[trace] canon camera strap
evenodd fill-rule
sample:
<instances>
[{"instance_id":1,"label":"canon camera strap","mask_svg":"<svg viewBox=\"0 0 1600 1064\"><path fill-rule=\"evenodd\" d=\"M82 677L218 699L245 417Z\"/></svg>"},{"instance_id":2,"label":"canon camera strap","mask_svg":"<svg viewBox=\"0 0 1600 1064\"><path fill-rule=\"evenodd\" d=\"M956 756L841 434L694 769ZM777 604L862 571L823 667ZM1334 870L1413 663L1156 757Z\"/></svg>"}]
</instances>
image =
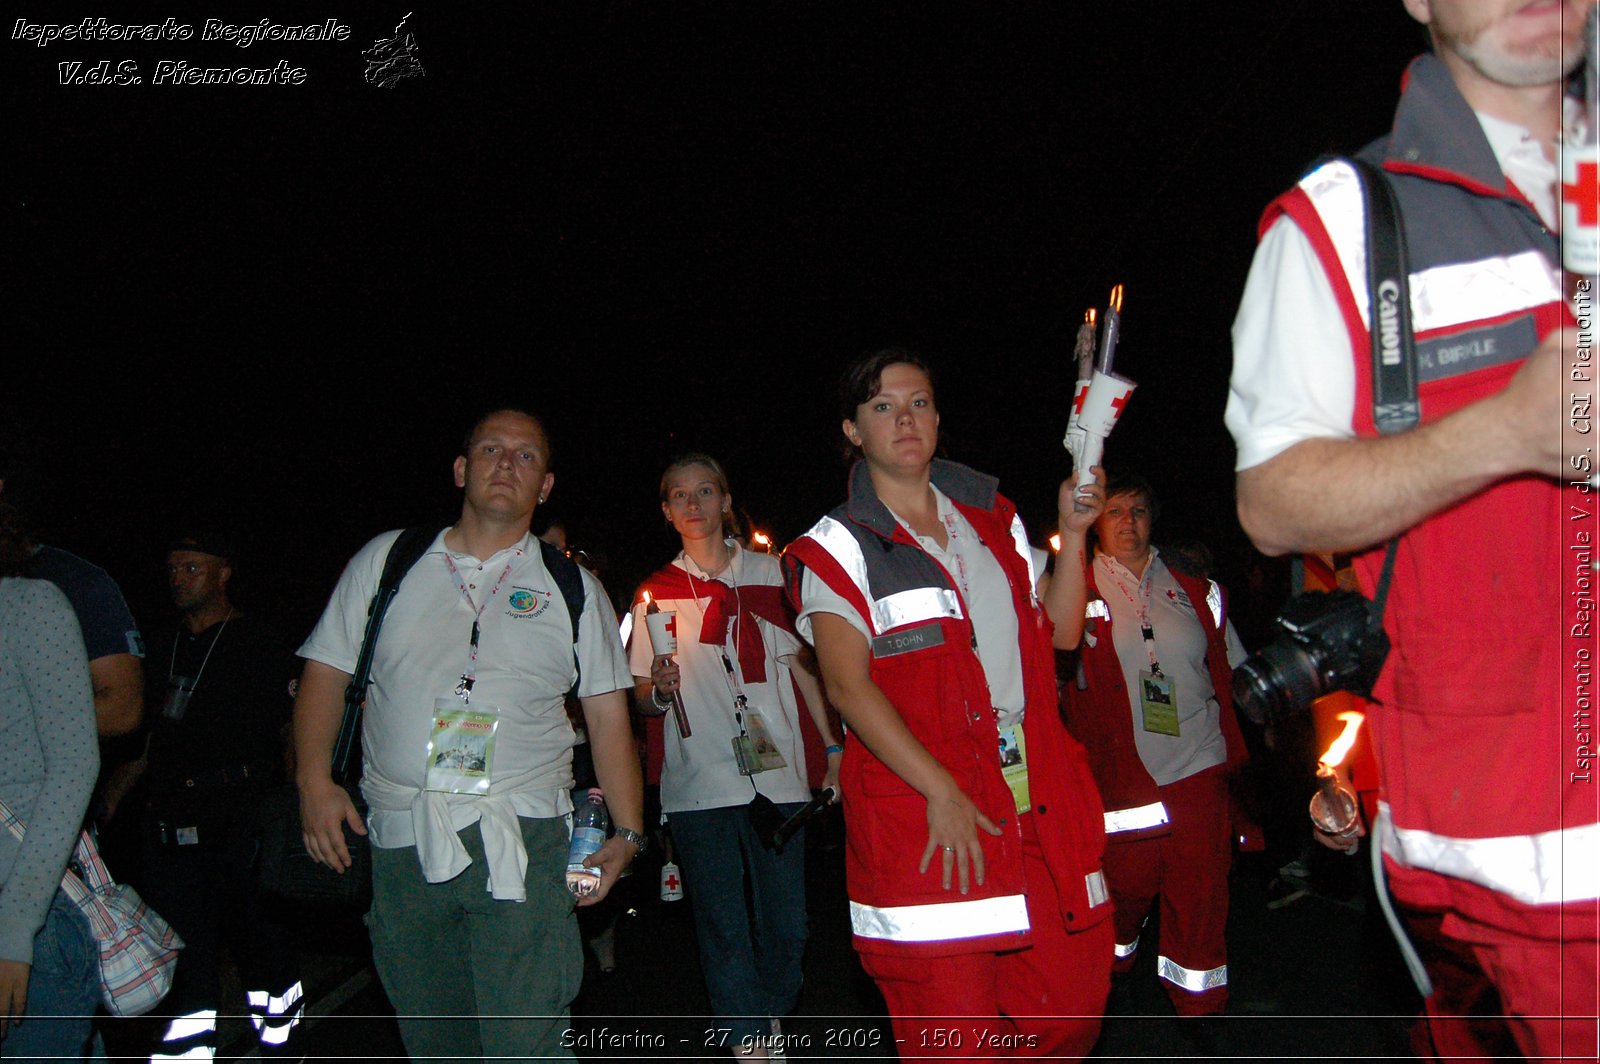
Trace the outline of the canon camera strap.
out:
<instances>
[{"instance_id":1,"label":"canon camera strap","mask_svg":"<svg viewBox=\"0 0 1600 1064\"><path fill-rule=\"evenodd\" d=\"M1360 179L1365 205L1369 323L1371 345L1374 423L1380 435L1394 434L1415 428L1420 421L1415 348L1410 307L1408 261L1397 201L1387 175L1379 168L1357 157L1346 157ZM1380 629L1400 536L1391 538L1370 611L1371 629Z\"/></svg>"},{"instance_id":2,"label":"canon camera strap","mask_svg":"<svg viewBox=\"0 0 1600 1064\"><path fill-rule=\"evenodd\" d=\"M1369 323L1372 352L1373 414L1378 433L1386 435L1410 430L1419 423L1416 359L1409 298L1408 265L1404 236L1393 189L1382 169L1355 157L1346 158L1361 181L1365 205Z\"/></svg>"}]
</instances>

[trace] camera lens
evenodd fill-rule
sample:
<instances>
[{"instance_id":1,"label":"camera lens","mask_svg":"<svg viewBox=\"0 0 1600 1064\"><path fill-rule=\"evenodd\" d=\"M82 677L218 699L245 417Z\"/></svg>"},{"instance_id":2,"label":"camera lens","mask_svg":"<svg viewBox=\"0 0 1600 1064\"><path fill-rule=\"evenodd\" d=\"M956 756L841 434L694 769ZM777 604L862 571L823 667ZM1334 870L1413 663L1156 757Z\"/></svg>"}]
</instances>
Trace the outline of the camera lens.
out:
<instances>
[{"instance_id":1,"label":"camera lens","mask_svg":"<svg viewBox=\"0 0 1600 1064\"><path fill-rule=\"evenodd\" d=\"M1263 647L1259 653L1234 670L1234 701L1253 723L1265 725L1298 709L1304 709L1323 691L1316 662L1302 650L1296 647L1274 643Z\"/></svg>"}]
</instances>

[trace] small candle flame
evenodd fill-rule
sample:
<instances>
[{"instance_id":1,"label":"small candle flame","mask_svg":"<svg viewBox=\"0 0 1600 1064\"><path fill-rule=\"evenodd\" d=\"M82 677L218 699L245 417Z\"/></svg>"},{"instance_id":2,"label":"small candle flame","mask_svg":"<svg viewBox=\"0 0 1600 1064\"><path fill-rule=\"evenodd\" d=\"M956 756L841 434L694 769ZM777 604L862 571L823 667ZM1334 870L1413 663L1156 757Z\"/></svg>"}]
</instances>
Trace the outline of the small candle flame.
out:
<instances>
[{"instance_id":1,"label":"small candle flame","mask_svg":"<svg viewBox=\"0 0 1600 1064\"><path fill-rule=\"evenodd\" d=\"M1085 323L1091 326L1095 325L1097 319L1096 310L1093 308L1088 308L1085 313Z\"/></svg>"},{"instance_id":2,"label":"small candle flame","mask_svg":"<svg viewBox=\"0 0 1600 1064\"><path fill-rule=\"evenodd\" d=\"M647 607L652 601L651 595L648 591L643 591L643 602Z\"/></svg>"},{"instance_id":3,"label":"small candle flame","mask_svg":"<svg viewBox=\"0 0 1600 1064\"><path fill-rule=\"evenodd\" d=\"M1350 711L1338 714L1337 720L1344 722L1344 729L1319 758L1319 767L1333 768L1341 764L1355 743L1360 728L1364 720L1364 713Z\"/></svg>"},{"instance_id":4,"label":"small candle flame","mask_svg":"<svg viewBox=\"0 0 1600 1064\"><path fill-rule=\"evenodd\" d=\"M770 538L764 533L757 531L752 534L752 541L764 550L770 552L771 544Z\"/></svg>"},{"instance_id":5,"label":"small candle flame","mask_svg":"<svg viewBox=\"0 0 1600 1064\"><path fill-rule=\"evenodd\" d=\"M1112 289L1110 300L1110 306L1113 311L1120 313L1122 307L1123 295L1123 286L1119 284Z\"/></svg>"},{"instance_id":6,"label":"small candle flame","mask_svg":"<svg viewBox=\"0 0 1600 1064\"><path fill-rule=\"evenodd\" d=\"M1055 533L1050 536L1048 540L1053 551L1059 553L1061 546L1061 537L1059 533Z\"/></svg>"}]
</instances>

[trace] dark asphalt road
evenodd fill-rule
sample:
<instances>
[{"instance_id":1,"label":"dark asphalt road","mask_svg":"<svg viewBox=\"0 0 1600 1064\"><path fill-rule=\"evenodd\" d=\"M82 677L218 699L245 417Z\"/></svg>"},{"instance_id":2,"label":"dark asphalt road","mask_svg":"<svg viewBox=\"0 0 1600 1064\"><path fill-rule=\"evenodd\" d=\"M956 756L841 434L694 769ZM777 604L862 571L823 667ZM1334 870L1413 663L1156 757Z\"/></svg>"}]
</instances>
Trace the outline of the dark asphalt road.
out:
<instances>
[{"instance_id":1,"label":"dark asphalt road","mask_svg":"<svg viewBox=\"0 0 1600 1064\"><path fill-rule=\"evenodd\" d=\"M1110 1060L1228 1059L1391 1059L1408 1057L1406 1030L1418 1003L1365 882L1365 862L1317 854L1311 893L1286 906L1269 908L1269 885L1282 855L1242 855L1235 863L1229 929L1232 998L1229 1012L1196 1037L1181 1029L1153 972L1155 950L1146 949L1126 991L1114 995L1095 1057ZM657 896L656 864L649 860L625 900L629 910L618 919L616 972L602 974L591 954L583 991L573 1008L573 1037L580 1059L726 1060L718 1047L695 951L690 899L664 904ZM838 816L834 810L809 840L809 892L813 936L806 960L805 985L795 1013L784 1021L789 1059L892 1059L896 1052L877 990L862 973L849 943ZM394 1059L403 1055L391 1009L366 960L364 935L353 917L307 925L309 1021L297 1041L311 1059ZM253 1047L235 1019L230 1056L246 1055ZM129 1038L112 1037L112 1055L129 1050Z\"/></svg>"}]
</instances>

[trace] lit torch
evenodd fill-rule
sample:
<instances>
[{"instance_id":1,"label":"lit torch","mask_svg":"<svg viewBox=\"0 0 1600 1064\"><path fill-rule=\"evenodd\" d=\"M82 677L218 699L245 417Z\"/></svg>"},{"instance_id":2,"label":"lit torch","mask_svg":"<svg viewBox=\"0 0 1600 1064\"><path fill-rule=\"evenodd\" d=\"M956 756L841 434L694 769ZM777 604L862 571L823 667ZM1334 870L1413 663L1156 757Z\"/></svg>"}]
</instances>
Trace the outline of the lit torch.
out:
<instances>
[{"instance_id":1,"label":"lit torch","mask_svg":"<svg viewBox=\"0 0 1600 1064\"><path fill-rule=\"evenodd\" d=\"M644 592L646 620L654 653L658 656L674 656L678 650L675 626L675 611L663 611L648 592ZM681 739L687 739L692 733L680 691L676 689L671 692L671 706Z\"/></svg>"},{"instance_id":2,"label":"lit torch","mask_svg":"<svg viewBox=\"0 0 1600 1064\"><path fill-rule=\"evenodd\" d=\"M1100 352L1078 415L1078 426L1085 435L1083 450L1077 464L1077 485L1080 490L1094 482L1092 468L1101 462L1105 443L1136 386L1134 382L1111 372L1119 334L1123 287L1118 285L1113 288L1107 313L1104 320Z\"/></svg>"},{"instance_id":3,"label":"lit torch","mask_svg":"<svg viewBox=\"0 0 1600 1064\"><path fill-rule=\"evenodd\" d=\"M1336 719L1344 723L1344 729L1318 760L1316 775L1318 789L1311 798L1309 808L1311 818L1320 830L1340 840L1353 840L1358 832L1359 803L1355 794L1338 770L1353 746L1365 715L1354 711L1339 714Z\"/></svg>"},{"instance_id":4,"label":"lit torch","mask_svg":"<svg viewBox=\"0 0 1600 1064\"><path fill-rule=\"evenodd\" d=\"M1076 381L1068 425L1063 443L1073 458L1075 469L1081 468L1083 452L1086 435L1079 422L1093 373L1096 312L1092 307L1086 311L1075 340L1074 354L1076 365Z\"/></svg>"}]
</instances>

